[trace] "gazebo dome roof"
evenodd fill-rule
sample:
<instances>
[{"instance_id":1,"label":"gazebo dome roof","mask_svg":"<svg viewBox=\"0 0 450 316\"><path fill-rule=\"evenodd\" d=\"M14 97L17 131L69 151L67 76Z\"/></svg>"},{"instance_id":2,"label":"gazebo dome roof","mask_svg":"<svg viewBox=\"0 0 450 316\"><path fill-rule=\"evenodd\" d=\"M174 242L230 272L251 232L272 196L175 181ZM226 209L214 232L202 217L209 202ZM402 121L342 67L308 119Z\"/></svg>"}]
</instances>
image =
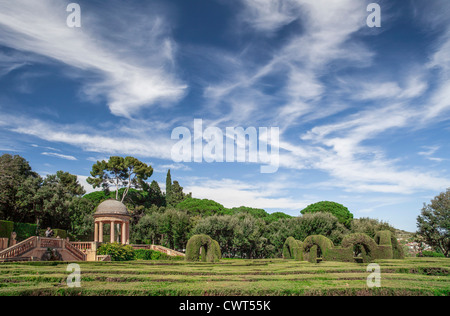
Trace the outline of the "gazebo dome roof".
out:
<instances>
[{"instance_id":1,"label":"gazebo dome roof","mask_svg":"<svg viewBox=\"0 0 450 316\"><path fill-rule=\"evenodd\" d=\"M125 215L129 216L129 213L127 207L122 203L116 200L111 199L105 201L98 205L97 209L94 215Z\"/></svg>"}]
</instances>

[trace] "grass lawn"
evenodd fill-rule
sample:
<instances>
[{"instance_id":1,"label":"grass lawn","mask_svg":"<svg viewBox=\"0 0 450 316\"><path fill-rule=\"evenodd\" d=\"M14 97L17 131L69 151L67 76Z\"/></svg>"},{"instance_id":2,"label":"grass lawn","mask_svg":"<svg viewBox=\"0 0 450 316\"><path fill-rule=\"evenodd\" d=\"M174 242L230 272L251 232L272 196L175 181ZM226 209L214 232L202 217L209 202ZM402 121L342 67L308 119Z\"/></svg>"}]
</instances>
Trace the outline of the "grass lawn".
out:
<instances>
[{"instance_id":1,"label":"grass lawn","mask_svg":"<svg viewBox=\"0 0 450 316\"><path fill-rule=\"evenodd\" d=\"M170 296L189 295L193 296L214 295L262 296L323 295L450 295L450 259L436 258L409 258L404 260L378 260L381 270L381 287L369 289L366 282L370 272L366 272L367 264L331 262L322 262L318 264L279 259L248 260L232 259L223 259L218 263L189 263L182 261L141 261L119 262L80 262L81 271L81 288L68 288L66 280L70 273L66 271L68 263L53 262L0 263L0 295L135 295Z\"/></svg>"}]
</instances>

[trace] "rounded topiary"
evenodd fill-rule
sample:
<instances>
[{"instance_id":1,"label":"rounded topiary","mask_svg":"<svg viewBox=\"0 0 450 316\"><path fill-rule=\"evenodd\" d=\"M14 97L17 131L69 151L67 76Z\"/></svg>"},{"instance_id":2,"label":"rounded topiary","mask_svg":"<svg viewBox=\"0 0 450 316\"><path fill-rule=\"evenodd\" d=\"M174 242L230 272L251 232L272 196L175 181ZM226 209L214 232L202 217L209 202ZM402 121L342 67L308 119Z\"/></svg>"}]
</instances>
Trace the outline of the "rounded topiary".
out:
<instances>
[{"instance_id":1,"label":"rounded topiary","mask_svg":"<svg viewBox=\"0 0 450 316\"><path fill-rule=\"evenodd\" d=\"M283 246L283 251L282 251L284 260L285 259L289 259L302 260L302 251L303 253L302 246L303 242L296 240L296 239L292 237L288 237L285 242Z\"/></svg>"},{"instance_id":2,"label":"rounded topiary","mask_svg":"<svg viewBox=\"0 0 450 316\"><path fill-rule=\"evenodd\" d=\"M333 248L333 246L334 246L332 241L326 237L321 235L311 235L306 238L303 242L302 249L303 247L303 252L308 253L310 252L312 247L315 245L317 246L318 256L318 257L322 257L326 252L329 249Z\"/></svg>"},{"instance_id":3,"label":"rounded topiary","mask_svg":"<svg viewBox=\"0 0 450 316\"><path fill-rule=\"evenodd\" d=\"M375 258L378 250L378 246L374 240L367 235L363 233L354 233L352 234L346 235L343 239L341 244L343 248L349 248L349 247L353 248L356 246L361 246L361 252L365 262L369 261Z\"/></svg>"},{"instance_id":4,"label":"rounded topiary","mask_svg":"<svg viewBox=\"0 0 450 316\"><path fill-rule=\"evenodd\" d=\"M218 242L214 240L210 237L203 234L192 236L189 240L186 247L185 261L195 261L214 262L220 260L221 256L220 246L219 246Z\"/></svg>"}]
</instances>

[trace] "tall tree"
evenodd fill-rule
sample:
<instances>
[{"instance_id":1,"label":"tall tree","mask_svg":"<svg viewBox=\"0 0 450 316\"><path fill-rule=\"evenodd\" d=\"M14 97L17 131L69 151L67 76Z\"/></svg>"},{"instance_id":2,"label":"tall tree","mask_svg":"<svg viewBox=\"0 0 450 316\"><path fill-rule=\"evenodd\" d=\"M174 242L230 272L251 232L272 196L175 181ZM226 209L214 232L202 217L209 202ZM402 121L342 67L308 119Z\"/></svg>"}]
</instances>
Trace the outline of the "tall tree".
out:
<instances>
[{"instance_id":1,"label":"tall tree","mask_svg":"<svg viewBox=\"0 0 450 316\"><path fill-rule=\"evenodd\" d=\"M421 215L417 217L417 225L418 229L417 233L424 238L427 244L440 251L446 256L449 257L450 245L450 188L440 194L433 199L430 204L426 205L422 208Z\"/></svg>"},{"instance_id":2,"label":"tall tree","mask_svg":"<svg viewBox=\"0 0 450 316\"><path fill-rule=\"evenodd\" d=\"M181 187L178 181L174 181L172 185L170 198L168 200L168 205L171 205L175 207L175 206L181 202L186 198L186 194L183 191L183 187Z\"/></svg>"},{"instance_id":3,"label":"tall tree","mask_svg":"<svg viewBox=\"0 0 450 316\"><path fill-rule=\"evenodd\" d=\"M20 218L19 211L24 207L18 199L17 194L24 182L29 178L40 179L39 175L35 172L32 169L28 162L22 157L18 155L13 156L9 154L0 155L0 218L7 220L16 220ZM15 217L19 215L19 218Z\"/></svg>"},{"instance_id":4,"label":"tall tree","mask_svg":"<svg viewBox=\"0 0 450 316\"><path fill-rule=\"evenodd\" d=\"M105 193L109 193L109 188L114 185L116 189L116 200L119 200L119 189L124 188L121 201L122 203L131 188L141 188L145 186L145 182L153 173L153 168L133 157L127 157L125 158L117 156L113 156L107 161L97 161L97 163L92 166L91 176L86 181L95 188L102 187Z\"/></svg>"},{"instance_id":5,"label":"tall tree","mask_svg":"<svg viewBox=\"0 0 450 316\"><path fill-rule=\"evenodd\" d=\"M165 198L158 183L159 182L153 181L152 182L150 185L148 192L149 192L149 196L148 198L151 204L153 205L157 205L158 207L165 206Z\"/></svg>"},{"instance_id":6,"label":"tall tree","mask_svg":"<svg viewBox=\"0 0 450 316\"><path fill-rule=\"evenodd\" d=\"M71 229L71 211L70 211L74 198L82 196L85 192L84 188L79 183L76 175L73 175L67 172L59 171L54 175L48 175L44 180L42 185L37 193L38 197L43 200L42 211L43 209L44 224L64 229Z\"/></svg>"},{"instance_id":7,"label":"tall tree","mask_svg":"<svg viewBox=\"0 0 450 316\"><path fill-rule=\"evenodd\" d=\"M167 173L166 180L166 204L169 205L170 205L171 198L172 192L172 183L170 169L169 169Z\"/></svg>"}]
</instances>

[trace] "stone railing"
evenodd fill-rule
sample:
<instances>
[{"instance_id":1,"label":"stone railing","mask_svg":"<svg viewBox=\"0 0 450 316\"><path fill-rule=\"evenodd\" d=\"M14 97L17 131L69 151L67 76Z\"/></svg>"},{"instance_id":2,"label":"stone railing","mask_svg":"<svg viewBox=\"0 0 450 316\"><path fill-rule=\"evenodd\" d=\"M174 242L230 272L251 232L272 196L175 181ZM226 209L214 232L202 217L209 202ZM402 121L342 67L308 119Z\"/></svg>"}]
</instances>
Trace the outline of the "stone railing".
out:
<instances>
[{"instance_id":1,"label":"stone railing","mask_svg":"<svg viewBox=\"0 0 450 316\"><path fill-rule=\"evenodd\" d=\"M68 241L65 241L64 244L65 249L67 250L74 256L78 259L82 261L86 261L86 255L84 252L73 245Z\"/></svg>"},{"instance_id":2,"label":"stone railing","mask_svg":"<svg viewBox=\"0 0 450 316\"><path fill-rule=\"evenodd\" d=\"M165 253L170 256L183 256L184 258L185 254L184 253L167 248L162 246L156 245L152 245L152 249L158 251Z\"/></svg>"},{"instance_id":3,"label":"stone railing","mask_svg":"<svg viewBox=\"0 0 450 316\"><path fill-rule=\"evenodd\" d=\"M38 247L47 248L58 248L60 249L64 247L63 245L64 241L63 239L53 238L39 237L38 240Z\"/></svg>"},{"instance_id":4,"label":"stone railing","mask_svg":"<svg viewBox=\"0 0 450 316\"><path fill-rule=\"evenodd\" d=\"M0 252L0 259L5 259L17 257L37 247L38 243L38 237L34 236L31 237L11 247Z\"/></svg>"},{"instance_id":5,"label":"stone railing","mask_svg":"<svg viewBox=\"0 0 450 316\"><path fill-rule=\"evenodd\" d=\"M93 242L71 242L72 245L76 248L80 250L85 252L93 249Z\"/></svg>"},{"instance_id":6,"label":"stone railing","mask_svg":"<svg viewBox=\"0 0 450 316\"><path fill-rule=\"evenodd\" d=\"M173 250L162 246L156 245L133 245L131 246L135 249L148 249L157 251L162 252L170 256L183 256L184 258L185 254L184 253Z\"/></svg>"}]
</instances>

